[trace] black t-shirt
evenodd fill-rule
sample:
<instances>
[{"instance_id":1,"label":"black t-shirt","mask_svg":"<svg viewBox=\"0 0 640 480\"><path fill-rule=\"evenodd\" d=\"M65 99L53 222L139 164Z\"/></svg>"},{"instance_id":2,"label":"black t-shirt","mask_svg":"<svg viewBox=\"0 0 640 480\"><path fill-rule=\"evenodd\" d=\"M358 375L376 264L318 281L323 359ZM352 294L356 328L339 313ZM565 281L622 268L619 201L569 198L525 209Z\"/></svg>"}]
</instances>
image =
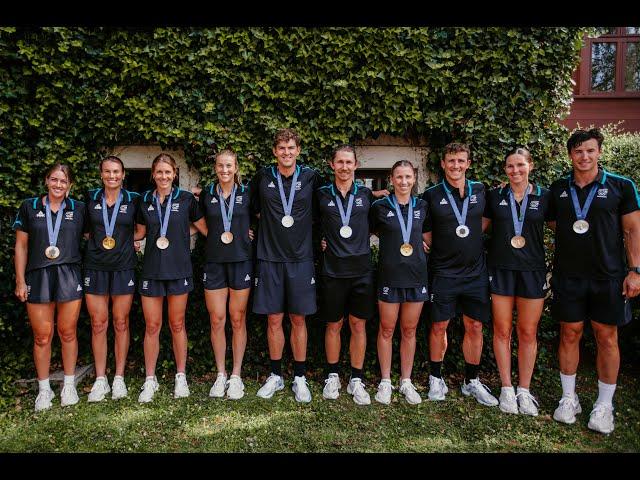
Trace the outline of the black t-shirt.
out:
<instances>
[{"instance_id":1,"label":"black t-shirt","mask_svg":"<svg viewBox=\"0 0 640 480\"><path fill-rule=\"evenodd\" d=\"M320 217L322 236L326 239L327 248L322 255L322 274L332 277L343 278L352 278L361 276L372 270L370 254L369 231L369 222L368 217L371 204L374 199L371 190L364 186L359 186L354 182L346 199L333 183L324 186L316 190L315 197ZM347 212L349 197L354 197L349 225L352 230L352 236L344 239L339 232L342 226L342 220L336 202L336 193L342 203L345 216Z\"/></svg>"},{"instance_id":2,"label":"black t-shirt","mask_svg":"<svg viewBox=\"0 0 640 480\"><path fill-rule=\"evenodd\" d=\"M146 225L146 241L142 275L143 279L171 280L189 277L193 275L190 254L190 223L199 220L203 215L200 209L198 202L192 193L174 187L171 202L171 209L166 236L170 242L168 248L162 250L157 247L156 241L160 236L160 223L153 191L148 191L142 196L137 214L137 223ZM161 205L161 210L163 221L168 201L168 195Z\"/></svg>"},{"instance_id":3,"label":"black t-shirt","mask_svg":"<svg viewBox=\"0 0 640 480\"><path fill-rule=\"evenodd\" d=\"M251 241L248 234L251 218L251 191L248 186L242 185L237 186L230 231L233 235L233 241L229 244L222 243L221 235L225 230L220 205L217 183L208 185L201 193L199 202L201 210L205 217L208 229L208 234L206 242L206 262L213 262L220 263L245 261L251 259L252 254ZM227 213L228 215L230 196L224 199Z\"/></svg>"},{"instance_id":4,"label":"black t-shirt","mask_svg":"<svg viewBox=\"0 0 640 480\"><path fill-rule=\"evenodd\" d=\"M137 259L133 244L137 210L140 194L122 189L122 198L113 234L116 244L113 249L107 250L102 246L102 242L106 235L103 219L102 199L105 190L101 188L88 191L86 198L87 226L91 234L84 257L84 268L103 271L118 271L134 269ZM111 221L115 204L107 207L107 222Z\"/></svg>"},{"instance_id":5,"label":"black t-shirt","mask_svg":"<svg viewBox=\"0 0 640 480\"><path fill-rule=\"evenodd\" d=\"M492 230L488 252L488 265L503 269L523 271L535 271L546 270L544 247L544 223L548 216L550 197L550 190L535 185L528 197L528 203L521 234L525 239L525 246L519 249L513 248L510 242L515 233L510 203L509 187L497 188L488 191L484 216L492 221ZM516 213L520 216L522 204L516 201Z\"/></svg>"},{"instance_id":6,"label":"black t-shirt","mask_svg":"<svg viewBox=\"0 0 640 480\"><path fill-rule=\"evenodd\" d=\"M69 198L65 198L65 207L58 237L56 244L60 251L60 255L55 259L48 259L45 255L45 251L49 246L49 240L43 196L23 200L16 218L13 224L13 229L23 231L28 234L28 256L26 272L53 265L74 264L81 264L80 244L85 228L85 211L86 207L83 202ZM58 212L51 212L52 227L55 228Z\"/></svg>"},{"instance_id":7,"label":"black t-shirt","mask_svg":"<svg viewBox=\"0 0 640 480\"><path fill-rule=\"evenodd\" d=\"M265 167L258 171L249 184L252 192L252 210L254 214L260 214L257 249L257 259L275 262L299 262L313 259L312 227L314 214L313 209L313 192L323 184L320 174L314 170L308 167L297 165L298 176L291 216L294 220L294 224L288 228L284 227L281 222L285 214L280 196L277 179L280 174L276 166ZM281 178L286 199L289 200L291 186L293 179L293 175Z\"/></svg>"},{"instance_id":8,"label":"black t-shirt","mask_svg":"<svg viewBox=\"0 0 640 480\"><path fill-rule=\"evenodd\" d=\"M482 234L482 218L485 206L485 186L481 183L468 180L465 189L465 197L469 195L469 201L466 224L470 231L468 236L464 238L458 237L455 231L459 224L448 198L445 188L449 188L461 214L464 199L460 197L459 190L444 180L438 184L426 190L423 195L423 199L428 203L429 216L426 231L432 231L432 241L429 266L433 274L446 277L478 276L485 270L485 258Z\"/></svg>"},{"instance_id":9,"label":"black t-shirt","mask_svg":"<svg viewBox=\"0 0 640 480\"><path fill-rule=\"evenodd\" d=\"M370 223L372 231L379 237L379 257L378 280L382 285L394 288L413 288L427 285L427 270L426 255L423 248L423 235L429 216L428 206L425 201L416 197L411 197L413 208L413 222L409 242L413 248L413 255L406 257L400 253L400 247L404 243L400 224L396 215L396 210L390 197L386 197L373 202L370 211ZM399 206L406 226L409 208L408 204Z\"/></svg>"},{"instance_id":10,"label":"black t-shirt","mask_svg":"<svg viewBox=\"0 0 640 480\"><path fill-rule=\"evenodd\" d=\"M554 257L554 271L573 277L586 277L596 279L621 278L626 275L626 257L624 247L621 217L639 209L638 194L634 181L614 174L600 168L596 180L583 188L578 187L573 181L572 175L555 181L551 187L551 205L549 219L556 222L556 243ZM569 187L570 180L575 187L580 207L583 207L592 185L597 182L597 191L586 218L589 224L589 230L583 234L578 234L573 231L573 223L577 220Z\"/></svg>"}]
</instances>

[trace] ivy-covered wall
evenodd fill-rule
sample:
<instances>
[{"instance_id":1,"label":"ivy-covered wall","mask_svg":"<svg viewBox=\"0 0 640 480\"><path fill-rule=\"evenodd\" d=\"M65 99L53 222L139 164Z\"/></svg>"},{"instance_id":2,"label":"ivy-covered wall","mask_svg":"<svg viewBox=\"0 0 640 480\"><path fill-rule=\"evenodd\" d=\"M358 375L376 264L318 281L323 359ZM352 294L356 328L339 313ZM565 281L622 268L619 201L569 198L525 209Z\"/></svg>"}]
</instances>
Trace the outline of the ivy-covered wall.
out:
<instances>
[{"instance_id":1,"label":"ivy-covered wall","mask_svg":"<svg viewBox=\"0 0 640 480\"><path fill-rule=\"evenodd\" d=\"M491 184L502 172L500 164L504 150L517 144L528 144L543 173L547 161L562 150L565 133L555 120L567 111L571 96L571 74L577 64L584 28L282 28L244 28L119 30L100 28L0 28L0 197L1 220L0 253L0 382L8 371L30 369L30 336L24 308L14 298L11 220L21 199L42 190L42 176L46 166L60 160L70 163L77 177L73 195L98 184L97 163L104 149L119 145L154 144L184 148L188 163L200 171L204 180L211 178L211 167L204 161L214 148L232 147L239 152L243 174L250 175L259 165L271 162L271 140L276 128L295 127L303 137L302 160L321 168L332 144L388 134L427 144L435 150L429 161L437 169L439 148L452 139L471 142L475 161L472 175ZM0 394L7 384L1 381Z\"/></svg>"}]
</instances>

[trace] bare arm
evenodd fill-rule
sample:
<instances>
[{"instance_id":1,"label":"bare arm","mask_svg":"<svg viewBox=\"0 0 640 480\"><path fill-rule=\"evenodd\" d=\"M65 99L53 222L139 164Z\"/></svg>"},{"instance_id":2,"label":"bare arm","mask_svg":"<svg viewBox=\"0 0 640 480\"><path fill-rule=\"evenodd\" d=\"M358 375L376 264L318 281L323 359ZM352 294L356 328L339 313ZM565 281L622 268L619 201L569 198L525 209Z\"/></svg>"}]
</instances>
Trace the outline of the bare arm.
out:
<instances>
[{"instance_id":1,"label":"bare arm","mask_svg":"<svg viewBox=\"0 0 640 480\"><path fill-rule=\"evenodd\" d=\"M195 234L196 232L200 232L203 236L207 236L208 234L208 229L206 223L206 221L204 217L203 217L198 220L197 221L190 224L190 229L191 235Z\"/></svg>"},{"instance_id":2,"label":"bare arm","mask_svg":"<svg viewBox=\"0 0 640 480\"><path fill-rule=\"evenodd\" d=\"M135 229L134 237L134 241L142 240L146 235L146 225L137 223Z\"/></svg>"},{"instance_id":3,"label":"bare arm","mask_svg":"<svg viewBox=\"0 0 640 480\"><path fill-rule=\"evenodd\" d=\"M15 295L21 302L25 302L27 299L27 288L25 278L25 274L27 262L28 250L28 233L18 230L16 231L15 254L14 262L16 275L16 282Z\"/></svg>"},{"instance_id":4,"label":"bare arm","mask_svg":"<svg viewBox=\"0 0 640 480\"><path fill-rule=\"evenodd\" d=\"M555 232L556 230L556 221L549 221L548 223L547 221L547 226L553 231Z\"/></svg>"},{"instance_id":5,"label":"bare arm","mask_svg":"<svg viewBox=\"0 0 640 480\"><path fill-rule=\"evenodd\" d=\"M629 267L640 266L640 211L635 211L622 216L622 226L628 262ZM640 274L633 272L629 272L626 277L623 284L623 295L629 298L636 297L640 292Z\"/></svg>"},{"instance_id":6,"label":"bare arm","mask_svg":"<svg viewBox=\"0 0 640 480\"><path fill-rule=\"evenodd\" d=\"M486 217L482 217L482 231L483 233L487 231L491 224L491 219L490 219Z\"/></svg>"},{"instance_id":7,"label":"bare arm","mask_svg":"<svg viewBox=\"0 0 640 480\"><path fill-rule=\"evenodd\" d=\"M424 232L422 235L423 239L423 246L425 253L429 253L430 249L431 237L431 232L427 233L428 232Z\"/></svg>"}]
</instances>

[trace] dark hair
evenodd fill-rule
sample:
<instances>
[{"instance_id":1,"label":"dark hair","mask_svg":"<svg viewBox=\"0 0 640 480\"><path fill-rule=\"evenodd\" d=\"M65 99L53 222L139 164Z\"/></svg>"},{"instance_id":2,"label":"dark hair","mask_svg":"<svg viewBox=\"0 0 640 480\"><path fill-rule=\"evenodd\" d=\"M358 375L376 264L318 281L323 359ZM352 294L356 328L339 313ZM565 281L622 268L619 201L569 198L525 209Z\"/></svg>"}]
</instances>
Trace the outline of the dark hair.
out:
<instances>
[{"instance_id":1,"label":"dark hair","mask_svg":"<svg viewBox=\"0 0 640 480\"><path fill-rule=\"evenodd\" d=\"M219 158L225 156L229 156L233 158L235 162L236 166L236 171L234 174L234 181L237 185L241 185L241 181L239 171L239 167L236 153L231 149L227 148L215 154L214 159L214 171L215 169L215 164Z\"/></svg>"},{"instance_id":2,"label":"dark hair","mask_svg":"<svg viewBox=\"0 0 640 480\"><path fill-rule=\"evenodd\" d=\"M49 168L46 172L45 177L45 181L56 171L62 171L65 175L70 186L73 182L73 176L69 166L58 162Z\"/></svg>"},{"instance_id":3,"label":"dark hair","mask_svg":"<svg viewBox=\"0 0 640 480\"><path fill-rule=\"evenodd\" d=\"M568 153L570 154L572 149L576 148L586 141L592 139L596 139L598 144L599 150L601 147L604 140L604 137L598 128L593 128L589 130L578 129L574 131L569 138L566 145Z\"/></svg>"},{"instance_id":4,"label":"dark hair","mask_svg":"<svg viewBox=\"0 0 640 480\"><path fill-rule=\"evenodd\" d=\"M273 144L273 148L277 147L278 143L283 142L288 142L293 139L298 147L300 146L300 142L301 140L299 135L294 129L284 128L286 129L281 129L277 131L274 137Z\"/></svg>"},{"instance_id":5,"label":"dark hair","mask_svg":"<svg viewBox=\"0 0 640 480\"><path fill-rule=\"evenodd\" d=\"M355 147L349 144L342 144L335 147L332 152L330 160L332 163L335 159L336 155L340 152L344 151L347 152L352 153L357 164L357 158L356 154Z\"/></svg>"},{"instance_id":6,"label":"dark hair","mask_svg":"<svg viewBox=\"0 0 640 480\"><path fill-rule=\"evenodd\" d=\"M99 170L102 171L103 163L108 161L115 162L119 163L124 173L125 169L124 165L122 161L119 157L111 155L110 155L101 160L99 166Z\"/></svg>"},{"instance_id":7,"label":"dark hair","mask_svg":"<svg viewBox=\"0 0 640 480\"><path fill-rule=\"evenodd\" d=\"M408 160L400 160L396 162L395 162L391 168L390 173L390 177L392 177L395 170L396 169L400 167L411 167L413 171L415 177L417 178L417 173L416 169L412 163Z\"/></svg>"},{"instance_id":8,"label":"dark hair","mask_svg":"<svg viewBox=\"0 0 640 480\"><path fill-rule=\"evenodd\" d=\"M471 158L471 154L469 146L465 143L451 142L445 146L443 151L442 160L444 160L446 155L448 154L462 152L466 152L469 160Z\"/></svg>"},{"instance_id":9,"label":"dark hair","mask_svg":"<svg viewBox=\"0 0 640 480\"><path fill-rule=\"evenodd\" d=\"M157 164L163 162L169 164L173 169L175 174L177 171L177 165L175 161L171 155L167 153L162 152L156 156L152 162L151 171L151 179L155 182L153 178L153 173Z\"/></svg>"},{"instance_id":10,"label":"dark hair","mask_svg":"<svg viewBox=\"0 0 640 480\"><path fill-rule=\"evenodd\" d=\"M533 161L530 153L529 150L523 147L515 147L508 151L506 155L504 157L505 164L509 156L516 154L521 155L526 159L528 163L532 163Z\"/></svg>"}]
</instances>

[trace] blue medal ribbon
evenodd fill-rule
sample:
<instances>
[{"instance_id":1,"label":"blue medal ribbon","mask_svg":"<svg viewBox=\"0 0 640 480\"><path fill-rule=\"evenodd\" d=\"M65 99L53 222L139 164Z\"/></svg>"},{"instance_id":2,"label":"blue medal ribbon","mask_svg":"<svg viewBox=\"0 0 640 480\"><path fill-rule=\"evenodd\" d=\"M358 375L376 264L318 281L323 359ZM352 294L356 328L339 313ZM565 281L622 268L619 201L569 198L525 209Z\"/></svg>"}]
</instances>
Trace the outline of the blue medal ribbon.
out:
<instances>
[{"instance_id":1,"label":"blue medal ribbon","mask_svg":"<svg viewBox=\"0 0 640 480\"><path fill-rule=\"evenodd\" d=\"M282 177L279 171L278 171L276 176L280 195L281 200L285 216L291 216L291 215L295 193L295 189L297 182L299 171L299 167L296 167L294 172L291 186L290 191L290 195L288 201L286 200L283 186Z\"/></svg>"},{"instance_id":2,"label":"blue medal ribbon","mask_svg":"<svg viewBox=\"0 0 640 480\"><path fill-rule=\"evenodd\" d=\"M569 177L569 187L571 194L572 201L574 208L576 214L577 220L584 220L587 215L598 188L598 182L594 183L589 193L582 209L580 209L579 203L576 191L574 186L573 186L571 177Z\"/></svg>"},{"instance_id":3,"label":"blue medal ribbon","mask_svg":"<svg viewBox=\"0 0 640 480\"><path fill-rule=\"evenodd\" d=\"M514 228L515 236L521 236L523 228L526 211L528 203L528 196L531 191L531 187L528 185L524 196L522 202L520 210L520 216L517 215L516 206L515 196L513 191L509 188L509 197Z\"/></svg>"},{"instance_id":4,"label":"blue medal ribbon","mask_svg":"<svg viewBox=\"0 0 640 480\"><path fill-rule=\"evenodd\" d=\"M229 199L229 209L227 213L223 192L222 189L218 184L218 191L220 207L225 232L229 232L231 229L231 223L234 207L237 187L234 183Z\"/></svg>"},{"instance_id":5,"label":"blue medal ribbon","mask_svg":"<svg viewBox=\"0 0 640 480\"><path fill-rule=\"evenodd\" d=\"M463 202L463 208L461 214L451 193L447 187L444 180L442 183L443 186L457 220L459 226L466 225L466 220L468 209L469 201L471 194L471 186L469 181L467 179L466 183L469 189L469 194L465 198Z\"/></svg>"},{"instance_id":6,"label":"blue medal ribbon","mask_svg":"<svg viewBox=\"0 0 640 480\"><path fill-rule=\"evenodd\" d=\"M113 237L113 233L115 228L116 220L119 210L123 196L121 190L116 201L112 215L110 220L108 219L106 197L106 192L103 191L102 200L101 202L102 206L102 211L103 223L105 228L105 232L107 237Z\"/></svg>"},{"instance_id":7,"label":"blue medal ribbon","mask_svg":"<svg viewBox=\"0 0 640 480\"><path fill-rule=\"evenodd\" d=\"M161 210L161 206L158 194L154 195L155 202L157 207L157 212L160 223L160 237L166 237L166 233L168 229L168 224L171 211L173 188L167 196L167 205L164 217L164 220L162 217Z\"/></svg>"},{"instance_id":8,"label":"blue medal ribbon","mask_svg":"<svg viewBox=\"0 0 640 480\"><path fill-rule=\"evenodd\" d=\"M343 226L348 226L350 219L354 200L355 194L350 191L348 192L349 198L346 214L345 215L343 204L342 206L342 201L339 197L338 193L334 189L332 184L331 188L333 192L340 215ZM357 184L355 187L357 193Z\"/></svg>"},{"instance_id":9,"label":"blue medal ribbon","mask_svg":"<svg viewBox=\"0 0 640 480\"><path fill-rule=\"evenodd\" d=\"M45 205L46 219L48 235L49 245L54 247L57 245L57 241L59 234L61 226L64 210L66 206L66 202L63 200L57 213L57 216L54 228L52 221L51 210L49 202L48 195L45 198Z\"/></svg>"},{"instance_id":10,"label":"blue medal ribbon","mask_svg":"<svg viewBox=\"0 0 640 480\"><path fill-rule=\"evenodd\" d=\"M413 219L413 206L412 197L409 198L408 209L408 216L406 226L399 205L394 193L389 197L391 197L391 203L394 205L400 226L403 240L404 244L410 244L410 234L412 229Z\"/></svg>"}]
</instances>

